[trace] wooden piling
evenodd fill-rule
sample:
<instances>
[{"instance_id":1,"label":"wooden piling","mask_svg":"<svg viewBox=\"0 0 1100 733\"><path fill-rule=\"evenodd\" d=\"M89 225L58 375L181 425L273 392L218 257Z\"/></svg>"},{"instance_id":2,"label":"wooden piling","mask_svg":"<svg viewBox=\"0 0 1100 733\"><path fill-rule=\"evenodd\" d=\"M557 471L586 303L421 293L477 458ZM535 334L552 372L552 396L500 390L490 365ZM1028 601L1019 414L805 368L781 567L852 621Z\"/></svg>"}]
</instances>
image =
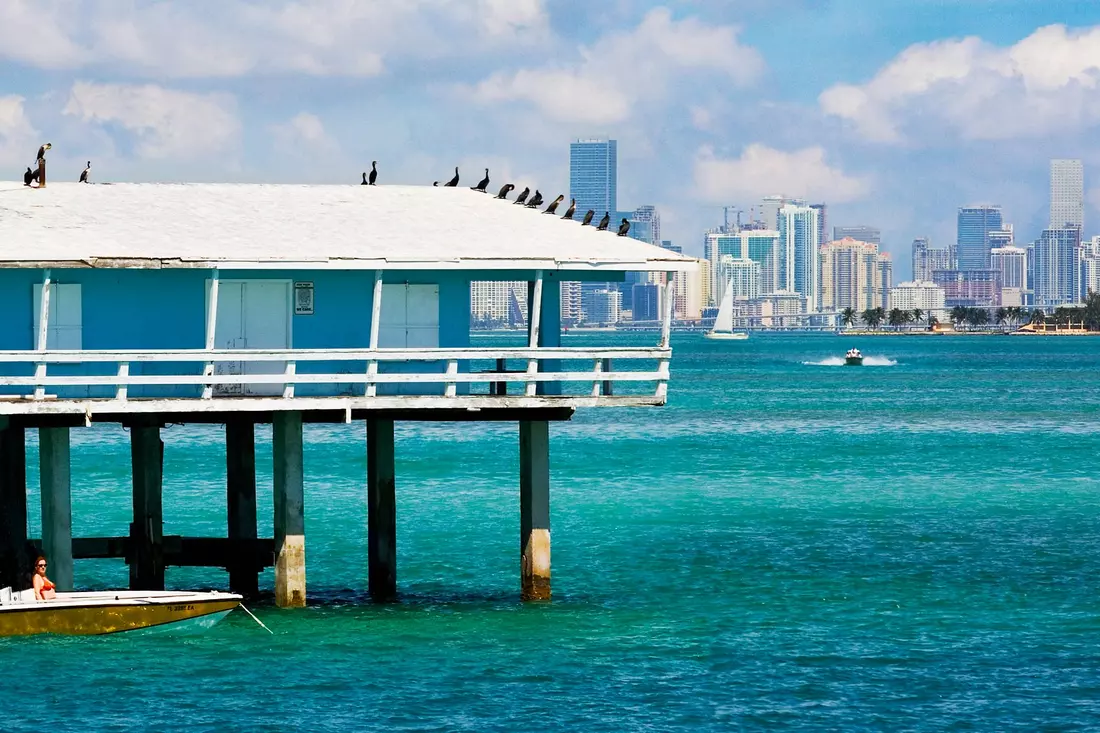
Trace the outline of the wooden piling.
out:
<instances>
[{"instance_id":1,"label":"wooden piling","mask_svg":"<svg viewBox=\"0 0 1100 733\"><path fill-rule=\"evenodd\" d=\"M33 560L27 550L27 518L25 430L21 427L10 426L5 418L0 417L0 588L9 586L18 591L30 587L31 564Z\"/></svg>"},{"instance_id":2,"label":"wooden piling","mask_svg":"<svg viewBox=\"0 0 1100 733\"><path fill-rule=\"evenodd\" d=\"M42 546L49 565L49 576L60 592L71 592L74 586L74 573L72 531L70 442L70 430L66 427L39 428L41 509L42 517Z\"/></svg>"},{"instance_id":3,"label":"wooden piling","mask_svg":"<svg viewBox=\"0 0 1100 733\"><path fill-rule=\"evenodd\" d=\"M368 576L369 593L375 601L388 601L396 598L396 527L394 420L367 419L367 430Z\"/></svg>"},{"instance_id":4,"label":"wooden piling","mask_svg":"<svg viewBox=\"0 0 1100 733\"><path fill-rule=\"evenodd\" d=\"M164 445L160 439L160 425L132 425L131 430L131 443L133 482L133 521L130 526L130 589L135 590L163 590L165 583L165 568L163 546L163 504L162 485Z\"/></svg>"},{"instance_id":5,"label":"wooden piling","mask_svg":"<svg viewBox=\"0 0 1100 733\"><path fill-rule=\"evenodd\" d=\"M257 515L255 449L255 426L253 422L235 421L226 424L227 505L228 523L228 539L233 540L256 540L258 536ZM228 566L230 591L249 597L257 595L259 569L250 557L234 557L234 562Z\"/></svg>"},{"instance_id":6,"label":"wooden piling","mask_svg":"<svg viewBox=\"0 0 1100 733\"><path fill-rule=\"evenodd\" d=\"M306 583L304 517L304 486L302 414L298 412L279 412L274 415L273 426L274 492L275 578L276 605L280 607L304 607L306 603Z\"/></svg>"},{"instance_id":7,"label":"wooden piling","mask_svg":"<svg viewBox=\"0 0 1100 733\"><path fill-rule=\"evenodd\" d=\"M519 421L520 442L521 580L523 600L547 600L551 599L549 497L549 434L547 421Z\"/></svg>"}]
</instances>

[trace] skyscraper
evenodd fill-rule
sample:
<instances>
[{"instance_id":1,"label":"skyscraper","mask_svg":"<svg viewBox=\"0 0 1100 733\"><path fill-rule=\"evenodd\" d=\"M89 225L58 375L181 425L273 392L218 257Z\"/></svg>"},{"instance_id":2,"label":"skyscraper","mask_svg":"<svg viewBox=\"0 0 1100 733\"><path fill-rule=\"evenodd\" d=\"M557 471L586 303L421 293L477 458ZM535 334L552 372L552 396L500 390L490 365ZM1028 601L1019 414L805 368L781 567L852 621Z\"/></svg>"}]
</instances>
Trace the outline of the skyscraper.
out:
<instances>
[{"instance_id":1,"label":"skyscraper","mask_svg":"<svg viewBox=\"0 0 1100 733\"><path fill-rule=\"evenodd\" d=\"M805 298L808 312L817 312L819 304L820 243L818 239L818 210L807 206L787 204L778 211L780 260L781 271L779 279L785 290L799 293Z\"/></svg>"},{"instance_id":2,"label":"skyscraper","mask_svg":"<svg viewBox=\"0 0 1100 733\"><path fill-rule=\"evenodd\" d=\"M1076 227L1064 227L1044 230L1040 239L1034 246L1034 304L1040 307L1046 308L1075 303L1080 300L1080 230Z\"/></svg>"},{"instance_id":3,"label":"skyscraper","mask_svg":"<svg viewBox=\"0 0 1100 733\"><path fill-rule=\"evenodd\" d=\"M990 231L1002 230L1002 213L999 206L980 206L959 208L957 225L958 259L957 266L959 270L988 270L990 265Z\"/></svg>"},{"instance_id":4,"label":"skyscraper","mask_svg":"<svg viewBox=\"0 0 1100 733\"><path fill-rule=\"evenodd\" d=\"M1083 228L1084 179L1082 160L1055 159L1050 161L1050 229L1056 229L1071 226Z\"/></svg>"},{"instance_id":5,"label":"skyscraper","mask_svg":"<svg viewBox=\"0 0 1100 733\"><path fill-rule=\"evenodd\" d=\"M878 294L882 287L878 262L879 253L876 244L846 238L824 244L820 247L821 263L821 310L843 311L847 307L860 312L880 305Z\"/></svg>"},{"instance_id":6,"label":"skyscraper","mask_svg":"<svg viewBox=\"0 0 1100 733\"><path fill-rule=\"evenodd\" d=\"M881 247L881 230L875 227L862 225L860 226L838 227L834 227L833 232L833 240L840 240L850 238L859 241L875 244L877 247Z\"/></svg>"},{"instance_id":7,"label":"skyscraper","mask_svg":"<svg viewBox=\"0 0 1100 733\"><path fill-rule=\"evenodd\" d=\"M819 214L818 221L818 240L821 245L830 241L827 232L827 207L825 203L811 204L810 207L817 210Z\"/></svg>"},{"instance_id":8,"label":"skyscraper","mask_svg":"<svg viewBox=\"0 0 1100 733\"><path fill-rule=\"evenodd\" d=\"M597 220L605 211L614 215L617 211L617 140L579 140L570 144L570 196L576 200L578 216L591 209L596 212Z\"/></svg>"}]
</instances>

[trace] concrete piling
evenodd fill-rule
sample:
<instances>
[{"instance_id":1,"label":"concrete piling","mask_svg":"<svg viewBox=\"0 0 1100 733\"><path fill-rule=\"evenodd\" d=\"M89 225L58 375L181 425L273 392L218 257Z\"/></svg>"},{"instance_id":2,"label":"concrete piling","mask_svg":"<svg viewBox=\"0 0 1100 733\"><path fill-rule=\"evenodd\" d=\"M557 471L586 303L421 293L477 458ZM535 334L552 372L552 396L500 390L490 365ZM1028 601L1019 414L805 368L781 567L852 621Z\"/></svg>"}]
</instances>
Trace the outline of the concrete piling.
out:
<instances>
[{"instance_id":1,"label":"concrete piling","mask_svg":"<svg viewBox=\"0 0 1100 733\"><path fill-rule=\"evenodd\" d=\"M251 422L237 421L226 423L227 510L228 524L228 536L230 540L255 540L258 536L256 486L255 438L255 424ZM258 580L259 570L252 561L241 561L237 556L238 561L228 566L230 591L250 597L258 595Z\"/></svg>"},{"instance_id":2,"label":"concrete piling","mask_svg":"<svg viewBox=\"0 0 1100 733\"><path fill-rule=\"evenodd\" d=\"M306 603L306 580L304 522L303 425L301 412L280 412L275 414L273 422L274 495L275 583L276 605L280 607L304 607Z\"/></svg>"},{"instance_id":3,"label":"concrete piling","mask_svg":"<svg viewBox=\"0 0 1100 733\"><path fill-rule=\"evenodd\" d=\"M27 517L25 429L8 424L6 417L0 417L0 587L10 586L17 591L30 587L31 559L27 549Z\"/></svg>"},{"instance_id":4,"label":"concrete piling","mask_svg":"<svg viewBox=\"0 0 1100 733\"><path fill-rule=\"evenodd\" d=\"M74 588L72 531L70 444L70 429L66 427L39 428L41 508L42 518L42 547L49 564L48 574L59 592L71 592Z\"/></svg>"},{"instance_id":5,"label":"concrete piling","mask_svg":"<svg viewBox=\"0 0 1100 733\"><path fill-rule=\"evenodd\" d=\"M520 497L521 531L520 542L522 599L527 600L549 600L551 596L549 498L549 434L547 421L519 421L520 442Z\"/></svg>"},{"instance_id":6,"label":"concrete piling","mask_svg":"<svg viewBox=\"0 0 1100 733\"><path fill-rule=\"evenodd\" d=\"M165 567L163 547L163 502L162 487L164 446L160 436L160 425L140 425L134 424L131 428L131 445L133 480L133 521L130 526L130 586L132 590L163 590L165 586Z\"/></svg>"},{"instance_id":7,"label":"concrete piling","mask_svg":"<svg viewBox=\"0 0 1100 733\"><path fill-rule=\"evenodd\" d=\"M367 419L367 430L368 577L369 594L376 601L388 601L396 598L396 528L394 420Z\"/></svg>"}]
</instances>

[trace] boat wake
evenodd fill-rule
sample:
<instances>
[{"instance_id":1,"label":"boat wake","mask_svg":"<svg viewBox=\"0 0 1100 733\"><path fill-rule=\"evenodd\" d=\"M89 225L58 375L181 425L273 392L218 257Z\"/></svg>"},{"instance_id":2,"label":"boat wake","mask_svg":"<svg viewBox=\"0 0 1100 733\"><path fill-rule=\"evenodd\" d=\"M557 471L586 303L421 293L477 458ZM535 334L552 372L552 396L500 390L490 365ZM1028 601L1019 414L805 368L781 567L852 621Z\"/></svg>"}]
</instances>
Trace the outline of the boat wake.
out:
<instances>
[{"instance_id":1,"label":"boat wake","mask_svg":"<svg viewBox=\"0 0 1100 733\"><path fill-rule=\"evenodd\" d=\"M886 357L870 356L864 357L863 366L897 366L897 361ZM842 357L831 357L820 361L805 361L801 364L808 366L845 366L845 359Z\"/></svg>"}]
</instances>

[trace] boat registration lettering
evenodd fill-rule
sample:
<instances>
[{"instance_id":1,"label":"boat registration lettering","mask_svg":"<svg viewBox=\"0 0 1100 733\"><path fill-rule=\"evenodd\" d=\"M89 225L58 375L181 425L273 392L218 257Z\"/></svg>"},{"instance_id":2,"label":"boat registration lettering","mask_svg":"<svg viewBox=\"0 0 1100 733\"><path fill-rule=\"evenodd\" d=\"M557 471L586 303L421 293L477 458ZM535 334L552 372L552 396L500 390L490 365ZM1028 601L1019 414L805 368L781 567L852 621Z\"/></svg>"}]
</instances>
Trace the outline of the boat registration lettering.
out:
<instances>
[{"instance_id":1,"label":"boat registration lettering","mask_svg":"<svg viewBox=\"0 0 1100 733\"><path fill-rule=\"evenodd\" d=\"M172 612L183 612L192 611L196 608L191 604L185 604L172 606L168 609Z\"/></svg>"}]
</instances>

